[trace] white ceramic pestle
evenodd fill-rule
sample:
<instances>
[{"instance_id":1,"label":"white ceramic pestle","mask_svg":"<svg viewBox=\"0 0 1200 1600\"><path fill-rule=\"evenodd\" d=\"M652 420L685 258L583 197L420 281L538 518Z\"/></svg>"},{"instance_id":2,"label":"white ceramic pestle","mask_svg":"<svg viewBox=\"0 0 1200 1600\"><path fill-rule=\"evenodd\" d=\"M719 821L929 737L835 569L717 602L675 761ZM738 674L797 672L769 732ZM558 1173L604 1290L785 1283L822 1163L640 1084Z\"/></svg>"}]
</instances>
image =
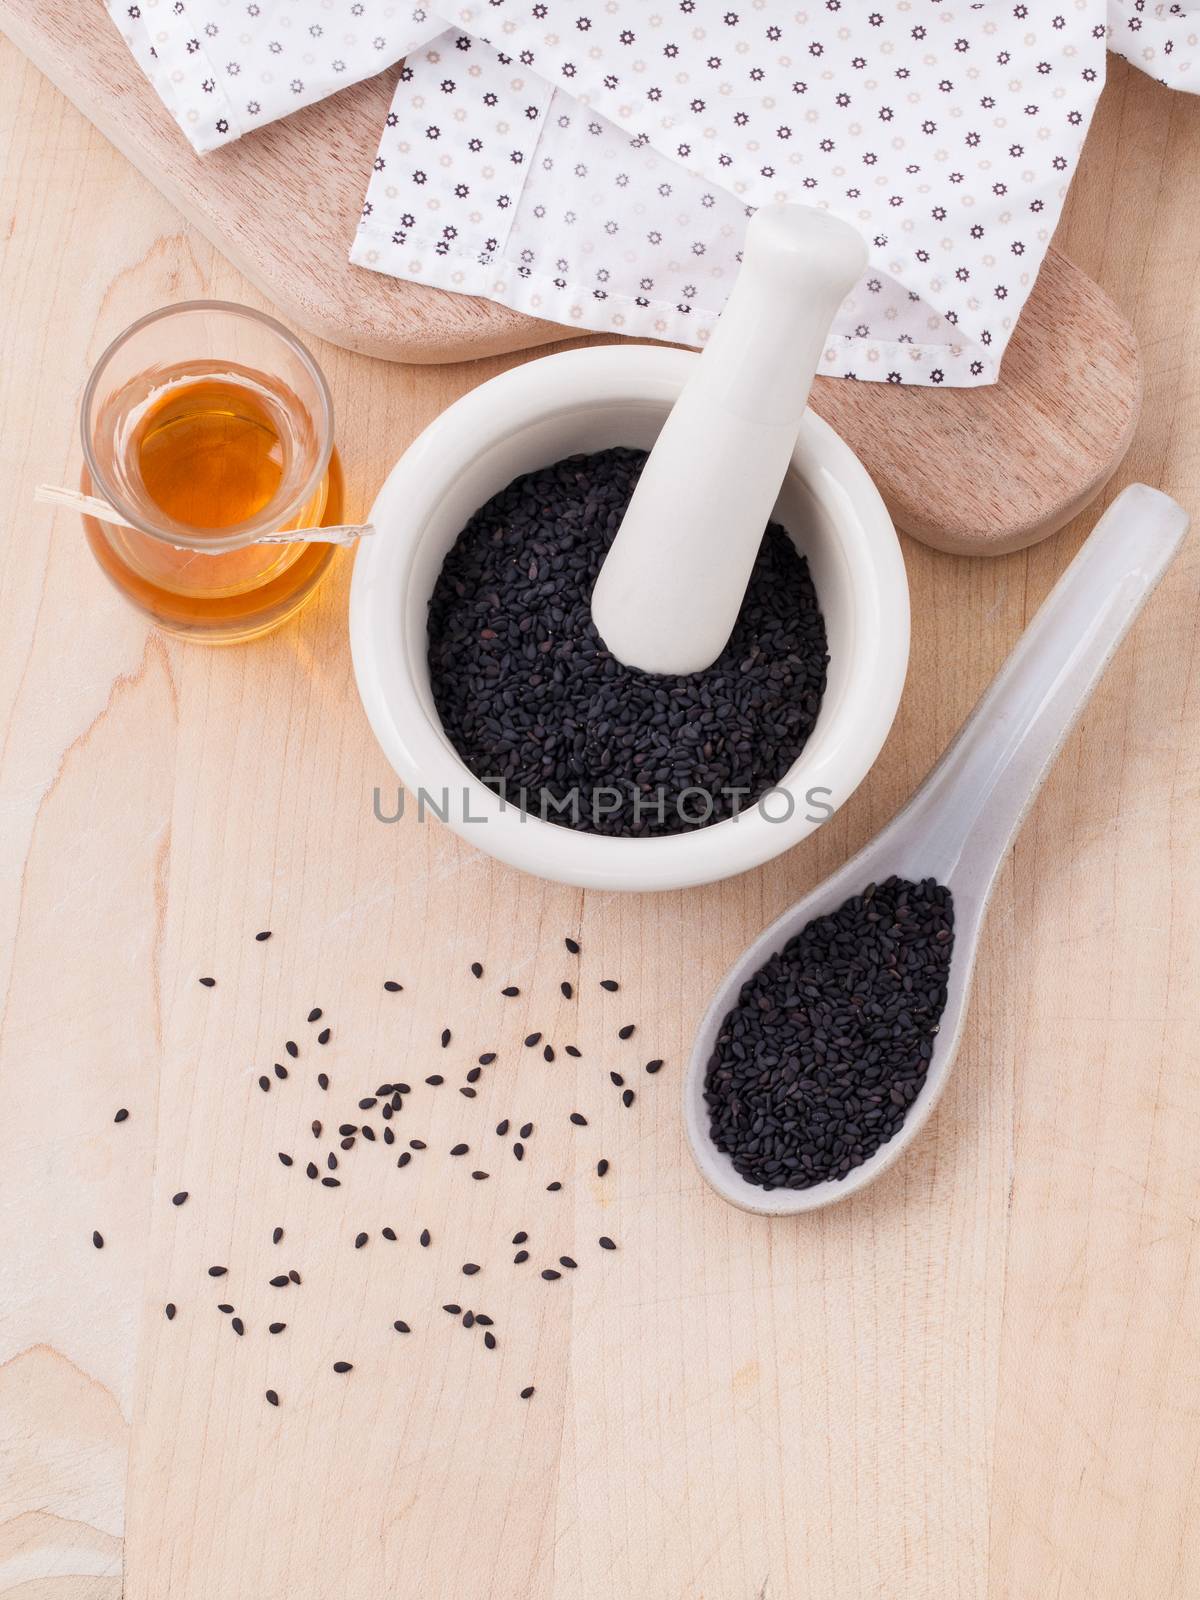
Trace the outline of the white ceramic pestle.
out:
<instances>
[{"instance_id":1,"label":"white ceramic pestle","mask_svg":"<svg viewBox=\"0 0 1200 1600\"><path fill-rule=\"evenodd\" d=\"M724 1198L749 1211L776 1216L813 1210L856 1194L887 1170L919 1135L947 1082L962 1033L973 967L986 907L1002 861L1067 737L1092 695L1114 652L1171 562L1188 528L1188 514L1168 496L1137 483L1125 489L1096 525L944 755L908 803L871 843L770 926L726 973L700 1027L684 1080L685 1122L692 1155L706 1180ZM741 1177L712 1141L703 1085L719 1029L746 981L812 919L829 914L868 885L894 874L915 881L931 876L952 889L955 929L947 998L925 1083L896 1135L844 1178L800 1190L758 1188Z\"/></svg>"},{"instance_id":2,"label":"white ceramic pestle","mask_svg":"<svg viewBox=\"0 0 1200 1600\"><path fill-rule=\"evenodd\" d=\"M736 620L757 552L795 446L814 374L835 312L866 266L867 250L856 229L827 212L794 204L758 209L747 228L741 269L716 328L661 430L593 590L591 615L606 646L627 665L658 673L692 673L708 667L725 647Z\"/></svg>"}]
</instances>

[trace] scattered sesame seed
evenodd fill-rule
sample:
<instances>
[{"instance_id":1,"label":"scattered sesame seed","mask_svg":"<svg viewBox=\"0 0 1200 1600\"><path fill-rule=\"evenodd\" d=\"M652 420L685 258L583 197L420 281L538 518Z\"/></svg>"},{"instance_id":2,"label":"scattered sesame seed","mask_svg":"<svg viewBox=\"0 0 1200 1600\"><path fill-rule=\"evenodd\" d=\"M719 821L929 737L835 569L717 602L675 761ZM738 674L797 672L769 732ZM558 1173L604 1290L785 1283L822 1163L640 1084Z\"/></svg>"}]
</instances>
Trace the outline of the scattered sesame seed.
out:
<instances>
[{"instance_id":1,"label":"scattered sesame seed","mask_svg":"<svg viewBox=\"0 0 1200 1600\"><path fill-rule=\"evenodd\" d=\"M172 1204L177 1207L182 1206L188 1198L188 1191L178 1191L172 1198Z\"/></svg>"},{"instance_id":2,"label":"scattered sesame seed","mask_svg":"<svg viewBox=\"0 0 1200 1600\"><path fill-rule=\"evenodd\" d=\"M472 1262L468 1262L462 1265L463 1275L472 1276L479 1272L480 1268L478 1264Z\"/></svg>"},{"instance_id":3,"label":"scattered sesame seed","mask_svg":"<svg viewBox=\"0 0 1200 1600\"><path fill-rule=\"evenodd\" d=\"M490 1176L486 1171L476 1170L471 1173L472 1178L477 1181L484 1181Z\"/></svg>"},{"instance_id":4,"label":"scattered sesame seed","mask_svg":"<svg viewBox=\"0 0 1200 1600\"><path fill-rule=\"evenodd\" d=\"M567 981L563 981L560 985L560 991L565 999L571 1000L573 996L573 989L571 983Z\"/></svg>"},{"instance_id":5,"label":"scattered sesame seed","mask_svg":"<svg viewBox=\"0 0 1200 1600\"><path fill-rule=\"evenodd\" d=\"M265 1398L270 1405L274 1407L278 1407L280 1403L278 1393L272 1389L265 1390Z\"/></svg>"},{"instance_id":6,"label":"scattered sesame seed","mask_svg":"<svg viewBox=\"0 0 1200 1600\"><path fill-rule=\"evenodd\" d=\"M289 1286L290 1279L288 1274L279 1274L269 1278L269 1285L276 1288Z\"/></svg>"},{"instance_id":7,"label":"scattered sesame seed","mask_svg":"<svg viewBox=\"0 0 1200 1600\"><path fill-rule=\"evenodd\" d=\"M272 936L271 930L263 930L255 934L255 942L264 942L270 939Z\"/></svg>"},{"instance_id":8,"label":"scattered sesame seed","mask_svg":"<svg viewBox=\"0 0 1200 1600\"><path fill-rule=\"evenodd\" d=\"M210 988L215 987L216 983L216 979L212 977L201 977L198 981L203 986Z\"/></svg>"},{"instance_id":9,"label":"scattered sesame seed","mask_svg":"<svg viewBox=\"0 0 1200 1600\"><path fill-rule=\"evenodd\" d=\"M529 1235L526 1230L522 1230L513 1236L511 1241L513 1245L520 1245L526 1243Z\"/></svg>"},{"instance_id":10,"label":"scattered sesame seed","mask_svg":"<svg viewBox=\"0 0 1200 1600\"><path fill-rule=\"evenodd\" d=\"M443 1028L441 1035L441 1047L444 1048L448 1047L452 1037L450 1028Z\"/></svg>"},{"instance_id":11,"label":"scattered sesame seed","mask_svg":"<svg viewBox=\"0 0 1200 1600\"><path fill-rule=\"evenodd\" d=\"M553 1268L542 1269L541 1276L545 1281L553 1281L561 1278L561 1273Z\"/></svg>"},{"instance_id":12,"label":"scattered sesame seed","mask_svg":"<svg viewBox=\"0 0 1200 1600\"><path fill-rule=\"evenodd\" d=\"M524 1146L520 1141L516 1141L511 1149L514 1157L518 1162L523 1160L525 1151Z\"/></svg>"},{"instance_id":13,"label":"scattered sesame seed","mask_svg":"<svg viewBox=\"0 0 1200 1600\"><path fill-rule=\"evenodd\" d=\"M241 1318L234 1316L231 1322L231 1326L233 1330L239 1337L244 1335L245 1329L244 1324Z\"/></svg>"},{"instance_id":14,"label":"scattered sesame seed","mask_svg":"<svg viewBox=\"0 0 1200 1600\"><path fill-rule=\"evenodd\" d=\"M514 1258L514 1264L522 1264L529 1259L529 1252L524 1249L520 1249Z\"/></svg>"},{"instance_id":15,"label":"scattered sesame seed","mask_svg":"<svg viewBox=\"0 0 1200 1600\"><path fill-rule=\"evenodd\" d=\"M210 1266L208 1269L208 1274L210 1277L217 1278L225 1276L228 1270L226 1266Z\"/></svg>"},{"instance_id":16,"label":"scattered sesame seed","mask_svg":"<svg viewBox=\"0 0 1200 1600\"><path fill-rule=\"evenodd\" d=\"M568 936L564 940L565 947L569 953L576 955L580 953L581 948L579 943L573 938Z\"/></svg>"},{"instance_id":17,"label":"scattered sesame seed","mask_svg":"<svg viewBox=\"0 0 1200 1600\"><path fill-rule=\"evenodd\" d=\"M429 1229L423 1229L419 1237L419 1242L422 1247L428 1247L431 1242L431 1235Z\"/></svg>"},{"instance_id":18,"label":"scattered sesame seed","mask_svg":"<svg viewBox=\"0 0 1200 1600\"><path fill-rule=\"evenodd\" d=\"M478 1058L478 1061L481 1066L488 1066L496 1060L496 1052L492 1051L482 1053Z\"/></svg>"},{"instance_id":19,"label":"scattered sesame seed","mask_svg":"<svg viewBox=\"0 0 1200 1600\"><path fill-rule=\"evenodd\" d=\"M535 1392L534 1386L530 1385L522 1389L519 1393L519 1397L524 1400L531 1398Z\"/></svg>"},{"instance_id":20,"label":"scattered sesame seed","mask_svg":"<svg viewBox=\"0 0 1200 1600\"><path fill-rule=\"evenodd\" d=\"M333 1363L332 1369L335 1373L342 1374L348 1373L353 1370L352 1363L342 1360Z\"/></svg>"},{"instance_id":21,"label":"scattered sesame seed","mask_svg":"<svg viewBox=\"0 0 1200 1600\"><path fill-rule=\"evenodd\" d=\"M265 1075L260 1075L258 1079L258 1085L263 1092L269 1092L271 1086L269 1077Z\"/></svg>"},{"instance_id":22,"label":"scattered sesame seed","mask_svg":"<svg viewBox=\"0 0 1200 1600\"><path fill-rule=\"evenodd\" d=\"M290 1167L294 1164L292 1156L284 1152L278 1152L278 1158L284 1167Z\"/></svg>"},{"instance_id":23,"label":"scattered sesame seed","mask_svg":"<svg viewBox=\"0 0 1200 1600\"><path fill-rule=\"evenodd\" d=\"M285 1041L285 1051L294 1059L298 1057L299 1053L298 1047L293 1039Z\"/></svg>"},{"instance_id":24,"label":"scattered sesame seed","mask_svg":"<svg viewBox=\"0 0 1200 1600\"><path fill-rule=\"evenodd\" d=\"M576 1111L570 1114L569 1120L572 1124L580 1127L588 1125L586 1117Z\"/></svg>"},{"instance_id":25,"label":"scattered sesame seed","mask_svg":"<svg viewBox=\"0 0 1200 1600\"><path fill-rule=\"evenodd\" d=\"M547 1192L557 1192L561 1190L563 1186L561 1182L556 1180L547 1185Z\"/></svg>"},{"instance_id":26,"label":"scattered sesame seed","mask_svg":"<svg viewBox=\"0 0 1200 1600\"><path fill-rule=\"evenodd\" d=\"M577 1268L577 1262L571 1257L564 1255L559 1258L560 1265L568 1269L573 1269Z\"/></svg>"},{"instance_id":27,"label":"scattered sesame seed","mask_svg":"<svg viewBox=\"0 0 1200 1600\"><path fill-rule=\"evenodd\" d=\"M174 1302L167 1302L164 1307L164 1312L168 1321L173 1320L176 1314L177 1308Z\"/></svg>"},{"instance_id":28,"label":"scattered sesame seed","mask_svg":"<svg viewBox=\"0 0 1200 1600\"><path fill-rule=\"evenodd\" d=\"M496 1337L490 1330L485 1332L484 1337L484 1344L487 1349L492 1350L496 1348Z\"/></svg>"},{"instance_id":29,"label":"scattered sesame seed","mask_svg":"<svg viewBox=\"0 0 1200 1600\"><path fill-rule=\"evenodd\" d=\"M475 960L471 965L470 969L473 976L477 979L481 979L483 975L483 968L481 963Z\"/></svg>"},{"instance_id":30,"label":"scattered sesame seed","mask_svg":"<svg viewBox=\"0 0 1200 1600\"><path fill-rule=\"evenodd\" d=\"M435 1074L430 1076L425 1079L425 1083L430 1086L441 1086L445 1081L442 1075Z\"/></svg>"},{"instance_id":31,"label":"scattered sesame seed","mask_svg":"<svg viewBox=\"0 0 1200 1600\"><path fill-rule=\"evenodd\" d=\"M535 1032L530 1034L524 1039L524 1043L527 1048L533 1048L538 1044L542 1037L541 1032Z\"/></svg>"},{"instance_id":32,"label":"scattered sesame seed","mask_svg":"<svg viewBox=\"0 0 1200 1600\"><path fill-rule=\"evenodd\" d=\"M577 1059L581 1058L581 1052L575 1045L566 1045L565 1050L567 1055Z\"/></svg>"},{"instance_id":33,"label":"scattered sesame seed","mask_svg":"<svg viewBox=\"0 0 1200 1600\"><path fill-rule=\"evenodd\" d=\"M465 1143L459 1143L452 1147L449 1152L450 1155L455 1157L460 1156L468 1152L470 1147Z\"/></svg>"},{"instance_id":34,"label":"scattered sesame seed","mask_svg":"<svg viewBox=\"0 0 1200 1600\"><path fill-rule=\"evenodd\" d=\"M623 1105L627 1108L633 1105L636 1097L634 1091L627 1087L622 1094L622 1099Z\"/></svg>"},{"instance_id":35,"label":"scattered sesame seed","mask_svg":"<svg viewBox=\"0 0 1200 1600\"><path fill-rule=\"evenodd\" d=\"M601 1248L612 1251L617 1248L615 1243L609 1236L600 1236L598 1242Z\"/></svg>"},{"instance_id":36,"label":"scattered sesame seed","mask_svg":"<svg viewBox=\"0 0 1200 1600\"><path fill-rule=\"evenodd\" d=\"M326 1073L322 1072L317 1075L317 1082L319 1087L323 1090L328 1090L329 1084L329 1078Z\"/></svg>"},{"instance_id":37,"label":"scattered sesame seed","mask_svg":"<svg viewBox=\"0 0 1200 1600\"><path fill-rule=\"evenodd\" d=\"M504 997L518 997L520 993L519 987L510 985L501 989L500 993Z\"/></svg>"},{"instance_id":38,"label":"scattered sesame seed","mask_svg":"<svg viewBox=\"0 0 1200 1600\"><path fill-rule=\"evenodd\" d=\"M318 1021L322 1017L323 1013L321 1008L317 1007L312 1009L308 1015L307 1020L310 1024Z\"/></svg>"},{"instance_id":39,"label":"scattered sesame seed","mask_svg":"<svg viewBox=\"0 0 1200 1600\"><path fill-rule=\"evenodd\" d=\"M400 983L393 980L386 980L383 985L384 990L391 993L401 992L403 987Z\"/></svg>"},{"instance_id":40,"label":"scattered sesame seed","mask_svg":"<svg viewBox=\"0 0 1200 1600\"><path fill-rule=\"evenodd\" d=\"M619 985L617 981L609 979L600 980L600 987L609 992L615 992L619 989Z\"/></svg>"},{"instance_id":41,"label":"scattered sesame seed","mask_svg":"<svg viewBox=\"0 0 1200 1600\"><path fill-rule=\"evenodd\" d=\"M519 1130L521 1139L528 1139L532 1134L534 1130L534 1124L531 1122L526 1122Z\"/></svg>"},{"instance_id":42,"label":"scattered sesame seed","mask_svg":"<svg viewBox=\"0 0 1200 1600\"><path fill-rule=\"evenodd\" d=\"M628 1040L633 1034L635 1030L635 1024L626 1024L618 1030L618 1038L622 1040Z\"/></svg>"},{"instance_id":43,"label":"scattered sesame seed","mask_svg":"<svg viewBox=\"0 0 1200 1600\"><path fill-rule=\"evenodd\" d=\"M276 1321L269 1324L268 1329L269 1333L273 1335L277 1335L285 1329L288 1324Z\"/></svg>"},{"instance_id":44,"label":"scattered sesame seed","mask_svg":"<svg viewBox=\"0 0 1200 1600\"><path fill-rule=\"evenodd\" d=\"M128 1119L130 1114L127 1108L119 1108L113 1119L114 1123L118 1124L122 1123Z\"/></svg>"},{"instance_id":45,"label":"scattered sesame seed","mask_svg":"<svg viewBox=\"0 0 1200 1600\"><path fill-rule=\"evenodd\" d=\"M322 1185L328 1187L340 1187L340 1179L329 1176L321 1178Z\"/></svg>"},{"instance_id":46,"label":"scattered sesame seed","mask_svg":"<svg viewBox=\"0 0 1200 1600\"><path fill-rule=\"evenodd\" d=\"M607 1158L601 1158L597 1164L596 1170L597 1176L602 1177L609 1171L610 1164Z\"/></svg>"},{"instance_id":47,"label":"scattered sesame seed","mask_svg":"<svg viewBox=\"0 0 1200 1600\"><path fill-rule=\"evenodd\" d=\"M462 1307L454 1303L444 1303L442 1309L449 1314L456 1316L461 1315Z\"/></svg>"},{"instance_id":48,"label":"scattered sesame seed","mask_svg":"<svg viewBox=\"0 0 1200 1600\"><path fill-rule=\"evenodd\" d=\"M317 1037L318 1044L324 1046L329 1042L331 1035L331 1030L328 1026L320 1031Z\"/></svg>"},{"instance_id":49,"label":"scattered sesame seed","mask_svg":"<svg viewBox=\"0 0 1200 1600\"><path fill-rule=\"evenodd\" d=\"M394 1242L398 1239L395 1230L390 1227L384 1227L381 1231L383 1237L390 1242Z\"/></svg>"},{"instance_id":50,"label":"scattered sesame seed","mask_svg":"<svg viewBox=\"0 0 1200 1600\"><path fill-rule=\"evenodd\" d=\"M361 1249L368 1241L369 1235L366 1231L357 1233L354 1241L355 1249Z\"/></svg>"},{"instance_id":51,"label":"scattered sesame seed","mask_svg":"<svg viewBox=\"0 0 1200 1600\"><path fill-rule=\"evenodd\" d=\"M665 1064L661 1058L656 1058L646 1063L645 1070L648 1074L653 1075L657 1073L662 1067Z\"/></svg>"},{"instance_id":52,"label":"scattered sesame seed","mask_svg":"<svg viewBox=\"0 0 1200 1600\"><path fill-rule=\"evenodd\" d=\"M506 1117L496 1127L496 1134L500 1137L505 1137L509 1129L509 1121Z\"/></svg>"},{"instance_id":53,"label":"scattered sesame seed","mask_svg":"<svg viewBox=\"0 0 1200 1600\"><path fill-rule=\"evenodd\" d=\"M272 1240L273 1244L278 1244L284 1238L284 1230L282 1226L276 1226L272 1232Z\"/></svg>"}]
</instances>

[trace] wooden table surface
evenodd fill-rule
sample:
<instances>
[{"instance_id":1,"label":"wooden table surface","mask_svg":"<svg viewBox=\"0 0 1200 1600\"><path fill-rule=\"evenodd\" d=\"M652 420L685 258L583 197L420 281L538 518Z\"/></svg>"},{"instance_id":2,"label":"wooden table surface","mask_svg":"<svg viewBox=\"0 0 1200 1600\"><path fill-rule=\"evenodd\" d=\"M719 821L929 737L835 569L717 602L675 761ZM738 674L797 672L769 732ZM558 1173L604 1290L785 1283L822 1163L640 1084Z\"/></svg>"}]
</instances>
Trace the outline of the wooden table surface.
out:
<instances>
[{"instance_id":1,"label":"wooden table surface","mask_svg":"<svg viewBox=\"0 0 1200 1600\"><path fill-rule=\"evenodd\" d=\"M155 635L105 587L72 520L31 507L36 481L73 481L80 385L106 340L147 308L188 295L260 300L10 47L0 50L4 360L0 370L2 569L3 1162L0 1166L0 1595L30 1600L323 1600L383 1597L907 1600L1192 1600L1200 1590L1200 807L1200 690L1195 536L1119 654L1001 872L957 1073L930 1130L901 1166L865 1196L814 1219L766 1223L727 1209L702 1187L683 1149L678 1091L687 1042L713 982L748 938L884 823L938 755L1094 521L1095 509L1045 546L988 563L906 547L915 616L912 664L898 723L871 777L825 829L771 867L705 891L631 898L552 887L500 868L435 824L377 822L372 790L394 788L355 697L346 641L347 564L298 622L253 647L205 652ZM1114 63L1059 241L1132 315L1147 361L1145 420L1116 485L1141 478L1200 508L1200 106ZM342 1191L310 1185L273 1156L382 1078L456 1074L490 1041L502 1051L476 1102L428 1090L409 1131L469 1138L494 1179L478 1184L439 1152L403 1171L356 1150ZM516 357L445 369L403 369L324 347L355 516L414 432L457 396ZM466 1294L459 1262L484 1260L471 1303L494 1308L501 1347L491 1354L437 1308ZM538 1261L571 1252L581 1265L552 1286L512 1268L508 1236L526 1227ZM584 1060L545 1066L519 1037L537 1026L583 1046ZM301 1041L292 1079L264 1099L253 1085L289 1036ZM502 1114L539 1123L520 1168L491 1130ZM242 1341L214 1306L224 1294L246 1309ZM606 1077L626 1070L639 1098L626 1112ZM315 1004L334 1028L322 1051L304 1017ZM295 1265L304 1286L271 1290L266 1277ZM324 1101L313 1081L318 1054L335 1082ZM563 934L585 946L572 971Z\"/></svg>"}]
</instances>

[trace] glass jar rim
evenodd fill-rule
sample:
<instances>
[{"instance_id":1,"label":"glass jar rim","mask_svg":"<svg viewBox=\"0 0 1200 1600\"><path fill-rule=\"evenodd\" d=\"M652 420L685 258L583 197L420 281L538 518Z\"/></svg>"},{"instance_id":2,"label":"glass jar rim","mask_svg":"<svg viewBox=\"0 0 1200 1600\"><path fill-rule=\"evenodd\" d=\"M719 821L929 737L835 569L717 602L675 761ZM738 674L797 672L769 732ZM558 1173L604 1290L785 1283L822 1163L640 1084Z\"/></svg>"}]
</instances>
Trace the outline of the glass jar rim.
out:
<instances>
[{"instance_id":1,"label":"glass jar rim","mask_svg":"<svg viewBox=\"0 0 1200 1600\"><path fill-rule=\"evenodd\" d=\"M95 363L84 388L80 406L80 430L84 458L94 489L136 530L170 545L217 553L244 547L269 532L277 531L311 499L328 468L333 446L333 403L326 376L304 343L273 315L239 303L213 299L191 299L160 307L133 321L108 344ZM319 415L317 419L319 446L315 465L291 500L265 518L259 517L223 529L199 530L163 519L171 527L151 525L106 475L93 449L90 426L100 382L113 357L135 336L148 327L169 317L198 312L214 312L255 321L278 337L298 359L313 382L318 397Z\"/></svg>"}]
</instances>

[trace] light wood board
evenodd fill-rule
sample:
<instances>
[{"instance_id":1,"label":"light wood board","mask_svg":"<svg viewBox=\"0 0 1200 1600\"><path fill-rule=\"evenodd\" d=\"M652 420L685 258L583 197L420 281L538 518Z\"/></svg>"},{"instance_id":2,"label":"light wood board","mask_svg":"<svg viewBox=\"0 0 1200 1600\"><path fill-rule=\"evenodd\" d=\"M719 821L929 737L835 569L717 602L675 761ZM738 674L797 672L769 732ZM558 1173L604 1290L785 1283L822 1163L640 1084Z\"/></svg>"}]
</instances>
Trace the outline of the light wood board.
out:
<instances>
[{"instance_id":1,"label":"light wood board","mask_svg":"<svg viewBox=\"0 0 1200 1600\"><path fill-rule=\"evenodd\" d=\"M346 254L394 83L395 71L359 85L202 158L195 156L133 61L99 0L47 6L42 0L0 0L0 26L132 162L266 294L272 306L310 332L359 352L409 362L453 361L545 344L572 333L483 300L449 294L351 266ZM999 384L968 392L818 379L812 404L859 453L903 529L941 550L997 554L1022 547L1057 530L1097 494L1127 449L1137 419L1141 376L1136 341L1119 307L1070 260L1052 249L1008 348Z\"/></svg>"},{"instance_id":2,"label":"light wood board","mask_svg":"<svg viewBox=\"0 0 1200 1600\"><path fill-rule=\"evenodd\" d=\"M724 1207L702 1188L684 1153L677 1095L687 1037L719 972L761 927L886 820L935 759L1090 526L1091 513L1051 543L994 561L958 561L908 543L915 649L899 720L871 777L830 825L773 866L710 890L631 899L548 887L498 867L439 827L375 822L371 790L391 782L355 702L345 637L346 566L295 625L254 647L208 652L158 639L103 586L74 522L30 507L33 483L71 480L78 463L73 413L88 366L112 334L148 306L184 293L259 298L10 48L0 48L5 362L0 372L2 815L0 1286L0 1595L18 1600L295 1600L412 1595L581 1600L600 1595L951 1600L1190 1600L1200 1587L1198 1278L1200 723L1195 537L1114 663L1001 874L956 1078L921 1144L888 1180L844 1210L809 1221L758 1222ZM1198 504L1200 106L1114 67L1065 224L1063 244L1131 311L1148 359L1145 418L1123 472ZM317 1196L272 1153L305 1142L318 1053L339 1083L420 1076L492 1039L501 1014L506 1055L474 1107L457 1095L439 1106L439 1140L468 1127L494 1177L478 1185L446 1158L402 1172L363 1160L343 1191ZM414 430L503 361L413 371L325 347L355 516ZM509 1049L526 1025L567 1036L565 932L584 941L579 1068ZM495 1307L502 1347L492 1356L435 1307L467 1296L456 1267L470 1249L485 1264L470 1301ZM518 1225L581 1261L565 1283L517 1280L505 1243ZM603 1071L654 1053L668 1063L625 1113ZM304 1077L263 1099L250 1079L293 1036ZM502 1114L538 1122L525 1169L493 1153ZM220 1260L250 1328L235 1338L203 1268ZM405 1241L353 1251L352 1232L387 1220ZM317 1003L336 1031L322 1052L302 1018ZM268 1290L276 1260L302 1269L302 1289ZM502 1014L492 984L510 976L525 992ZM580 1172L602 1150L614 1163L603 1187ZM357 1365L338 1388L328 1363L344 1354ZM626 1018L641 1025L629 1048L609 1035ZM420 1253L410 1235L427 1222L438 1246ZM293 1324L274 1342L261 1326L270 1313ZM612 972L623 993L603 1000L594 980ZM558 1197L537 1187L555 1171L571 1181ZM571 1131L568 1102L592 1121Z\"/></svg>"}]
</instances>

